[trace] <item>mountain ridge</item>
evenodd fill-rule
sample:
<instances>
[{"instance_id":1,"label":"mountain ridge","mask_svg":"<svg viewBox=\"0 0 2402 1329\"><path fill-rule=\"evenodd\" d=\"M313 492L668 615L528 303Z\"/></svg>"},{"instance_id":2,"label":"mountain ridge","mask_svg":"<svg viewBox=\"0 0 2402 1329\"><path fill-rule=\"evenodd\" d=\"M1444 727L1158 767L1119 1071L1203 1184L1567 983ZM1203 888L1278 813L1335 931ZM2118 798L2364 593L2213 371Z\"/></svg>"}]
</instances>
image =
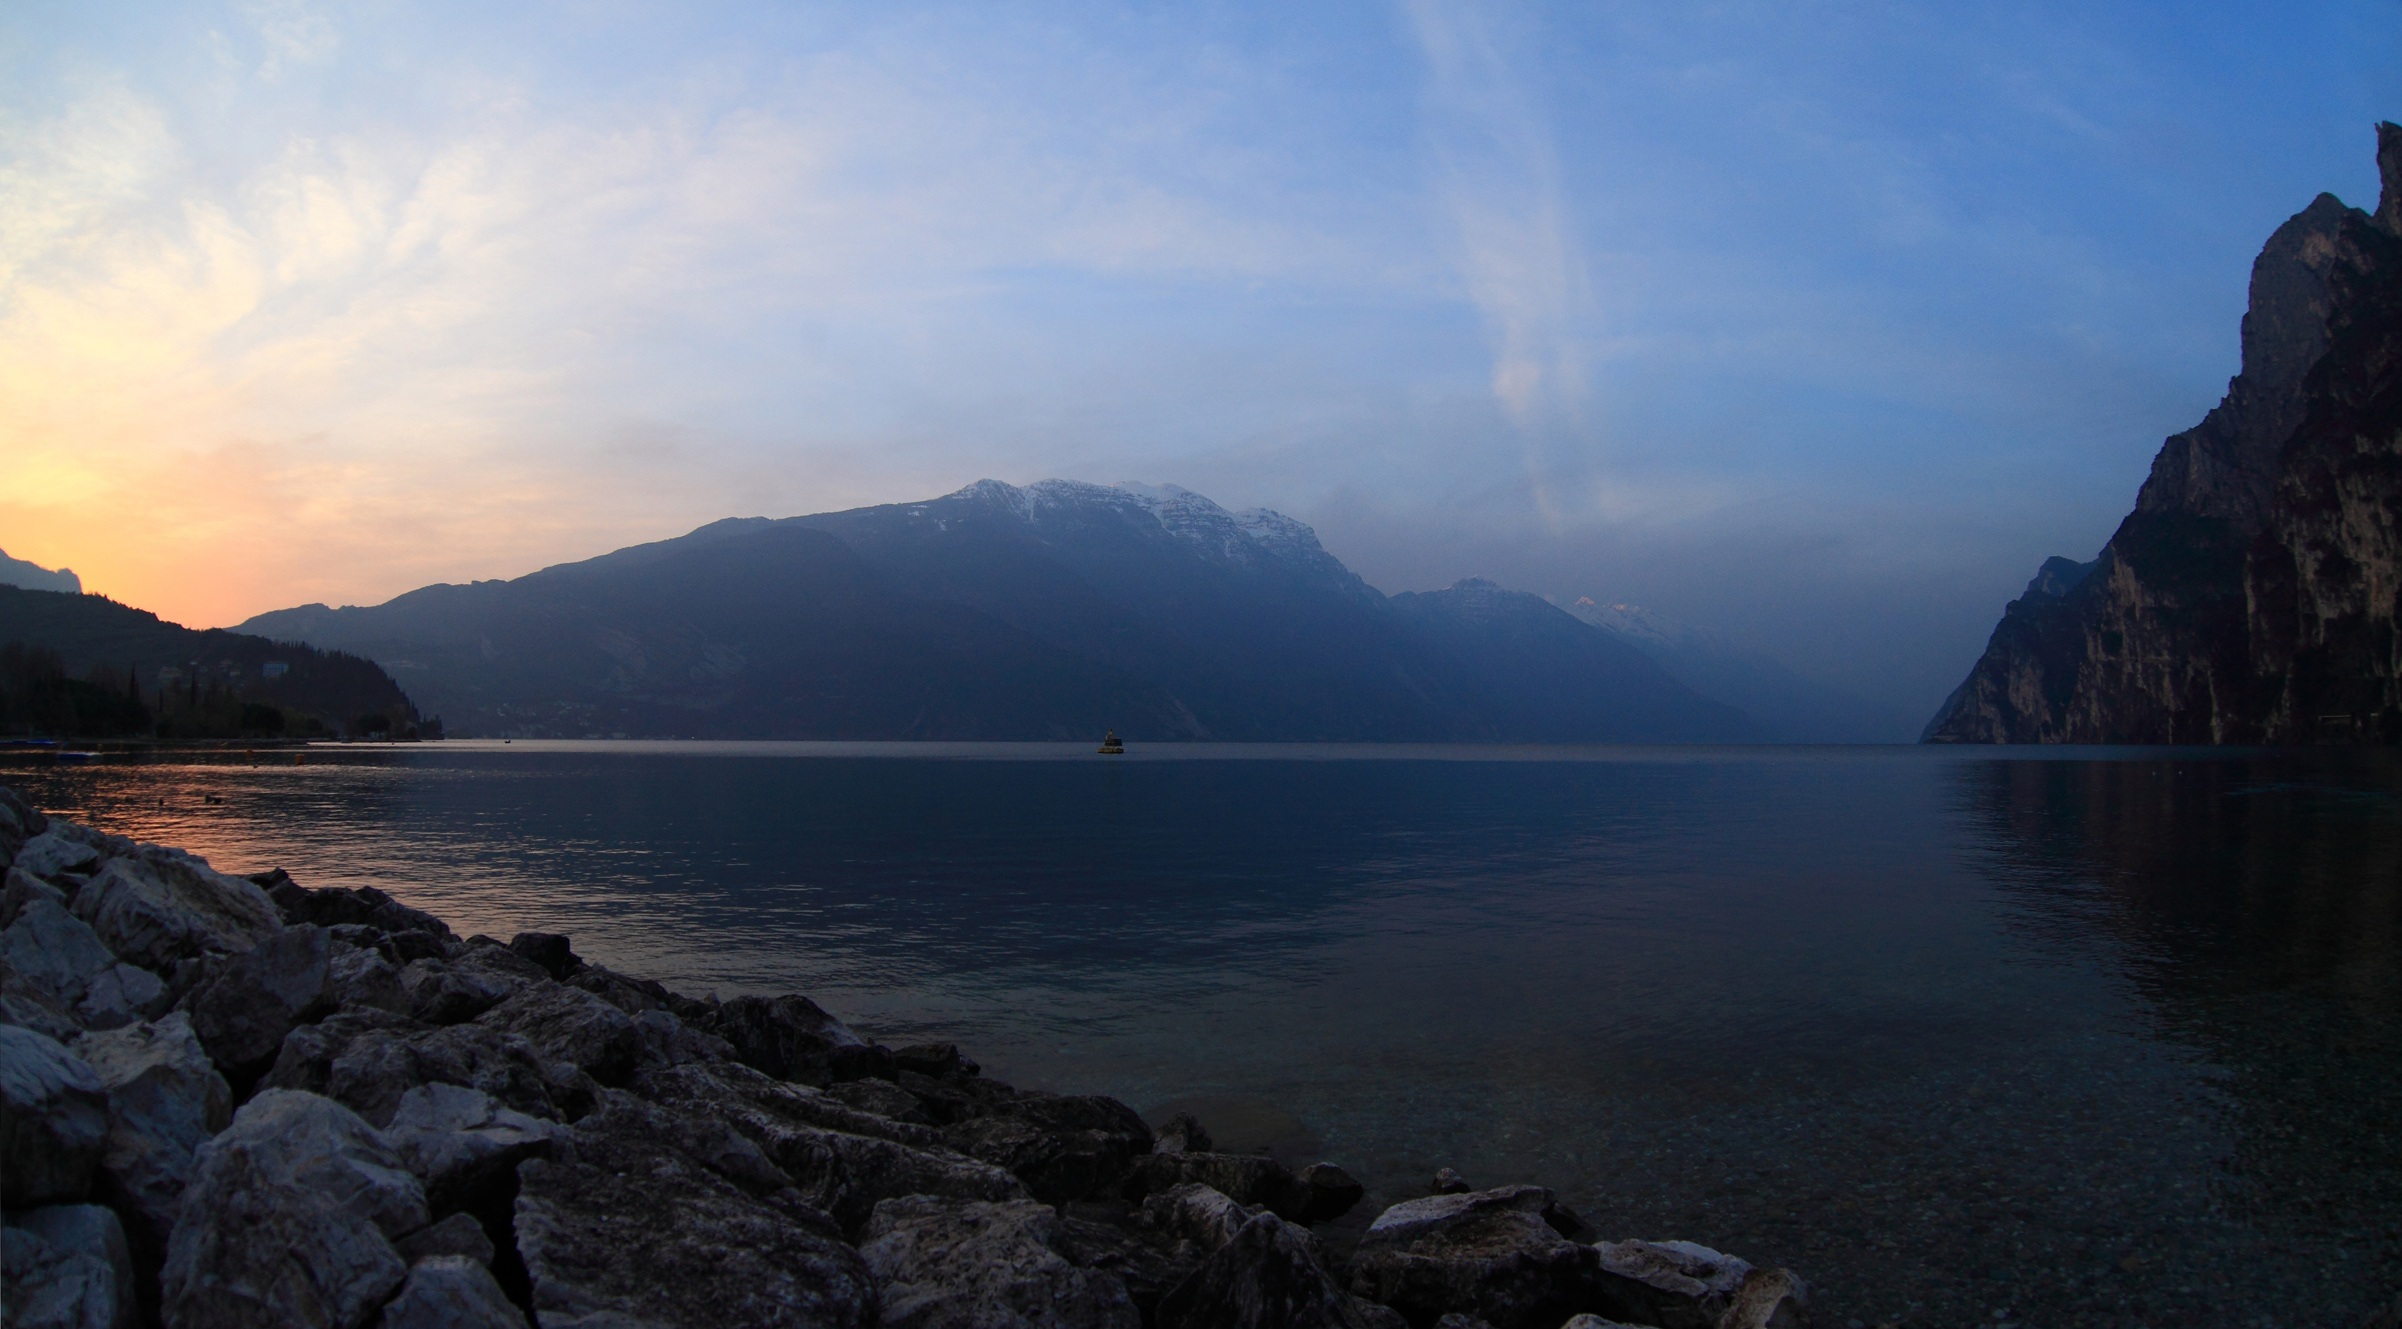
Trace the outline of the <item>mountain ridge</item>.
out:
<instances>
[{"instance_id":1,"label":"mountain ridge","mask_svg":"<svg viewBox=\"0 0 2402 1329\"><path fill-rule=\"evenodd\" d=\"M309 605L252 617L240 630L389 657L442 710L451 733L619 733L759 737L1086 738L1112 727L1135 738L1366 741L1736 741L1760 734L1752 719L1677 682L1640 653L1532 596L1470 588L1387 599L1323 549L1308 525L1264 508L1234 513L1182 487L1049 480L1022 487L983 479L938 498L780 519L738 518L506 581L422 587L376 607ZM1515 639L1542 660L1505 660L1479 633Z\"/></svg>"},{"instance_id":2,"label":"mountain ridge","mask_svg":"<svg viewBox=\"0 0 2402 1329\"><path fill-rule=\"evenodd\" d=\"M1925 728L1929 742L2232 743L2402 742L2402 634L2402 291L2402 125L2377 126L2382 198L2372 214L2323 193L2276 230L2255 260L2242 330L2242 363L2225 396L2195 427L2164 441L2130 514L2074 584L2053 587L2041 572L1998 622L1983 655Z\"/></svg>"}]
</instances>

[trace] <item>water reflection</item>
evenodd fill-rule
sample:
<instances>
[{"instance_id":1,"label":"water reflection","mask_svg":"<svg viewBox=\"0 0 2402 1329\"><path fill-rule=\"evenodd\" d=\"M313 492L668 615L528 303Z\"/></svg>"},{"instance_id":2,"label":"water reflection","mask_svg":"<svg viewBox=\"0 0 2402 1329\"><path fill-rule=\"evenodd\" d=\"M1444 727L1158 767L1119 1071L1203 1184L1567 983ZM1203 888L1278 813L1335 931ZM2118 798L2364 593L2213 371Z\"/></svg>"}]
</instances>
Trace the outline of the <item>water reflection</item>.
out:
<instances>
[{"instance_id":1,"label":"water reflection","mask_svg":"<svg viewBox=\"0 0 2402 1329\"><path fill-rule=\"evenodd\" d=\"M2240 1223L2221 1258L2252 1251L2259 1260L2255 1296L2272 1294L2270 1272L2305 1250L2317 1272L2390 1294L2402 1283L2402 1207L2395 1198L2402 1086L2402 771L2383 753L2261 754L2226 760L1963 767L1959 774L1987 870L2016 906L2005 923L2044 953L2100 956L2137 997L2162 1041L2192 1050L2219 1106L2230 1143L2203 1176L2211 1207Z\"/></svg>"},{"instance_id":2,"label":"water reflection","mask_svg":"<svg viewBox=\"0 0 2402 1329\"><path fill-rule=\"evenodd\" d=\"M374 883L471 931L568 930L586 956L694 991L807 991L883 1038L956 1037L1017 1082L1108 1091L1142 1106L1198 1098L1345 1162L1388 1202L1446 1163L1485 1183L1540 1179L1615 1233L1696 1239L1806 1272L1831 1323L2245 1324L2347 1322L2402 1285L2395 1181L2397 769L2372 754L1821 752L1542 753L1544 760L1171 760L1113 763L606 751L478 753L454 748L313 758L311 765L102 767L24 773L36 801L245 870L281 864L309 884Z\"/></svg>"}]
</instances>

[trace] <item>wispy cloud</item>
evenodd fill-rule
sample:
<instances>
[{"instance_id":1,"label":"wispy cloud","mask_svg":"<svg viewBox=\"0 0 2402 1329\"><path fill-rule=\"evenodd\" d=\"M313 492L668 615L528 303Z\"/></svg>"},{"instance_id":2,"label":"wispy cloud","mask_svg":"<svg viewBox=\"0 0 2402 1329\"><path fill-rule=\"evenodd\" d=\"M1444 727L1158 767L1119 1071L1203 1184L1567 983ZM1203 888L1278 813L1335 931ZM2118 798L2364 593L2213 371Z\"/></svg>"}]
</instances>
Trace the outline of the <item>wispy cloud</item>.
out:
<instances>
[{"instance_id":1,"label":"wispy cloud","mask_svg":"<svg viewBox=\"0 0 2402 1329\"><path fill-rule=\"evenodd\" d=\"M1529 38L1527 16L1514 8L1431 0L1405 0L1404 11L1428 66L1425 127L1436 197L1456 237L1461 276L1487 327L1493 353L1492 389L1512 420L1524 428L1575 421L1586 388L1578 345L1579 328L1591 311L1588 277L1563 187L1557 147L1533 84L1534 76L1514 49Z\"/></svg>"}]
</instances>

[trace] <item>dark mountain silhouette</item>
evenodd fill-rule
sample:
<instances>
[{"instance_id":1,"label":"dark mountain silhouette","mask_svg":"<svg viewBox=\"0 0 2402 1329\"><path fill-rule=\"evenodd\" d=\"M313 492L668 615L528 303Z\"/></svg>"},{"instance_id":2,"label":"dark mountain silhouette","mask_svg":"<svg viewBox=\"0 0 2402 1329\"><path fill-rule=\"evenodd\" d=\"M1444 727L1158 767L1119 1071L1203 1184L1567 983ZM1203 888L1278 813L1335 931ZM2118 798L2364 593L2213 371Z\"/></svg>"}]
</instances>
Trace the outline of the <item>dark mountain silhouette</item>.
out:
<instances>
[{"instance_id":1,"label":"dark mountain silhouette","mask_svg":"<svg viewBox=\"0 0 2402 1329\"><path fill-rule=\"evenodd\" d=\"M115 673L114 687L124 687L129 669L144 702L157 702L164 693L198 698L203 692L216 692L233 701L275 706L313 716L332 732L352 731L363 716L379 716L397 733L421 724L423 717L391 676L367 658L217 629L193 630L101 596L0 586L0 644L56 652L66 678L82 679L96 669Z\"/></svg>"},{"instance_id":2,"label":"dark mountain silhouette","mask_svg":"<svg viewBox=\"0 0 2402 1329\"><path fill-rule=\"evenodd\" d=\"M63 568L53 571L32 562L7 556L4 550L0 550L0 584L36 590L81 593L81 581L72 570Z\"/></svg>"},{"instance_id":3,"label":"dark mountain silhouette","mask_svg":"<svg viewBox=\"0 0 2402 1329\"><path fill-rule=\"evenodd\" d=\"M1926 728L1934 742L2277 743L2402 742L2402 321L2402 126L2378 126L2383 198L2373 216L2324 193L2272 235L2254 266L2242 337L2242 367L2224 399L2196 428L2166 440L2130 514L2090 566L2055 557L2004 614L1983 657Z\"/></svg>"},{"instance_id":4,"label":"dark mountain silhouette","mask_svg":"<svg viewBox=\"0 0 2402 1329\"><path fill-rule=\"evenodd\" d=\"M1387 599L1325 552L1307 526L1267 511L1232 513L1187 490L1050 481L1022 488L984 480L940 499L785 519L729 519L673 539L505 581L427 587L373 608L310 606L258 616L242 630L358 652L386 663L458 733L595 734L850 738L1092 738L1111 726L1134 739L1525 741L1713 741L1749 738L1757 728L1741 713L1678 685L1638 652L1533 597L1475 588Z\"/></svg>"}]
</instances>

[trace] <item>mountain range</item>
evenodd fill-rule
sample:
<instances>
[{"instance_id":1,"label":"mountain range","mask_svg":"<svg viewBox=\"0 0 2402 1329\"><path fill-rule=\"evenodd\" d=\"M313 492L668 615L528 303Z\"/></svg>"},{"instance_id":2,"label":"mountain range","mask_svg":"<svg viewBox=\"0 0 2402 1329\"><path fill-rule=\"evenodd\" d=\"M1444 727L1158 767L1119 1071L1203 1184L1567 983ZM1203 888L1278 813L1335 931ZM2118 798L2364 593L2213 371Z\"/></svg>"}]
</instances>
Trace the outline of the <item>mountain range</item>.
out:
<instances>
[{"instance_id":1,"label":"mountain range","mask_svg":"<svg viewBox=\"0 0 2402 1329\"><path fill-rule=\"evenodd\" d=\"M2128 516L2091 563L2053 557L2005 611L1983 655L1924 730L1927 741L2217 744L2402 742L2402 125L2377 126L2382 199L2372 215L2324 193L2273 233L2255 262L2241 331L2242 363L2224 399L2194 428L2165 440Z\"/></svg>"},{"instance_id":2,"label":"mountain range","mask_svg":"<svg viewBox=\"0 0 2402 1329\"><path fill-rule=\"evenodd\" d=\"M1907 742L1918 733L1920 721L1909 712L1809 678L1766 653L1631 604L1600 604L1587 596L1566 607L1573 617L1612 633L1655 661L1673 678L1700 693L1728 702L1758 719L1769 741L1803 743Z\"/></svg>"},{"instance_id":3,"label":"mountain range","mask_svg":"<svg viewBox=\"0 0 2402 1329\"><path fill-rule=\"evenodd\" d=\"M938 499L781 519L729 518L679 537L500 581L428 586L374 607L305 606L252 617L239 631L365 655L387 667L454 734L925 739L1090 739L1111 728L1138 740L1721 742L1769 738L1760 721L1679 681L1639 648L1536 597L1473 578L1441 591L1383 596L1322 548L1309 526L1267 510L1233 512L1179 487L1044 481L1024 488L986 479Z\"/></svg>"},{"instance_id":4,"label":"mountain range","mask_svg":"<svg viewBox=\"0 0 2402 1329\"><path fill-rule=\"evenodd\" d=\"M13 586L26 589L63 592L73 594L82 591L80 579L69 569L48 570L33 562L10 557L0 549L0 586Z\"/></svg>"}]
</instances>

